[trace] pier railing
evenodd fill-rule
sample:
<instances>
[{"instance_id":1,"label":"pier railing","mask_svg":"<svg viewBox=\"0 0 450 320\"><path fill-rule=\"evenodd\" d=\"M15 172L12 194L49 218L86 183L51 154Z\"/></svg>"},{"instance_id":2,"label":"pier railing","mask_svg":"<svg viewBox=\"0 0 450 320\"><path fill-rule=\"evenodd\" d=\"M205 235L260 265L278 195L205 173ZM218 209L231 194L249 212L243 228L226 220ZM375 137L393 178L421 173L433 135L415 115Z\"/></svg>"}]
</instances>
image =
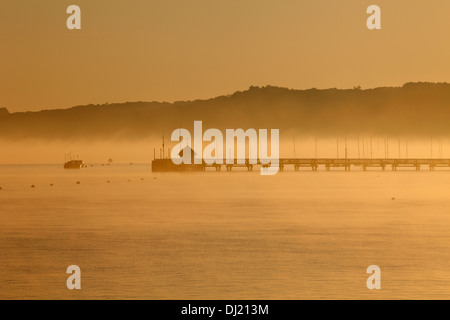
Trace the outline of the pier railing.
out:
<instances>
[{"instance_id":1,"label":"pier railing","mask_svg":"<svg viewBox=\"0 0 450 320\"><path fill-rule=\"evenodd\" d=\"M411 167L418 171L425 167L432 171L437 167L446 167L450 168L450 159L411 158L372 158L368 159L352 158L282 158L278 159L237 159L231 160L223 159L222 164L217 164L217 161L204 161L203 167L215 167L218 171L224 165L229 171L234 167L247 167L250 172L254 165L268 166L278 165L281 171L287 166L292 166L296 171L303 167L308 167L315 171L320 167L325 168L328 172L332 168L345 168L348 172L353 167L361 167L364 171L368 168L380 168L385 171L387 167L395 172L400 167ZM207 162L214 163L208 165Z\"/></svg>"},{"instance_id":2,"label":"pier railing","mask_svg":"<svg viewBox=\"0 0 450 320\"><path fill-rule=\"evenodd\" d=\"M293 167L296 172L301 168L309 168L316 172L320 168L324 168L327 172L334 168L344 168L347 172L354 168L360 168L365 171L369 168L381 168L383 171L387 169L395 171L399 168L405 167L409 167L418 171L424 168L433 171L438 167L450 168L450 159L411 158L372 158L368 159L352 158L291 158L269 159L238 159L223 159L222 163L218 163L217 159L203 159L202 164L188 164L174 165L171 159L157 159L152 162L152 171L200 171L213 167L219 172L224 166L228 172L237 167L246 167L248 171L252 171L254 166L260 166L265 167L274 166L278 166L280 171L283 171L285 167Z\"/></svg>"}]
</instances>

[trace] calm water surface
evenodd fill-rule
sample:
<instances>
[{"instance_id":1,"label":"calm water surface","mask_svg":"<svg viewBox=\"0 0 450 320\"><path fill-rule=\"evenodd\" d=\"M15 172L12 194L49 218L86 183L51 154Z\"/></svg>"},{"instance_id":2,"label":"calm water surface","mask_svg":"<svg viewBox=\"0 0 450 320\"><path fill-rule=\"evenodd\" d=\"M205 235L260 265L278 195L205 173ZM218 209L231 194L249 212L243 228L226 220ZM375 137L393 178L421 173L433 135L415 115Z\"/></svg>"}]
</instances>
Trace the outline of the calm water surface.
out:
<instances>
[{"instance_id":1,"label":"calm water surface","mask_svg":"<svg viewBox=\"0 0 450 320\"><path fill-rule=\"evenodd\" d=\"M283 172L271 177L261 176L256 172L211 172L191 174L152 174L149 165L130 165L96 166L74 171L51 165L37 166L0 166L0 299L124 299L313 299L450 298L450 172ZM66 267L73 264L80 266L82 271L82 290L69 291L66 287ZM366 288L366 268L373 264L381 266L382 290L371 291Z\"/></svg>"}]
</instances>

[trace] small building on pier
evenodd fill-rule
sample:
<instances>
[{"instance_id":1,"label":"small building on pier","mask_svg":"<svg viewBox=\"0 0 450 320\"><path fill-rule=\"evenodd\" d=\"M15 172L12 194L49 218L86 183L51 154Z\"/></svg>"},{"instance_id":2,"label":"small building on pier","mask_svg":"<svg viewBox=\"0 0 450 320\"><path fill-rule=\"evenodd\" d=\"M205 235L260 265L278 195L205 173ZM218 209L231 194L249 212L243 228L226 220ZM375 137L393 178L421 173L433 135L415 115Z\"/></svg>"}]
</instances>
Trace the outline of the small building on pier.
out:
<instances>
[{"instance_id":1,"label":"small building on pier","mask_svg":"<svg viewBox=\"0 0 450 320\"><path fill-rule=\"evenodd\" d=\"M187 146L179 152L179 156L182 157L186 154L190 154L190 164L181 163L180 165L174 164L169 154L169 158L155 159L152 162L152 172L176 172L183 171L181 172L190 171L203 171L205 167L205 164L202 159L202 164L194 164L194 159L196 155L193 149Z\"/></svg>"}]
</instances>

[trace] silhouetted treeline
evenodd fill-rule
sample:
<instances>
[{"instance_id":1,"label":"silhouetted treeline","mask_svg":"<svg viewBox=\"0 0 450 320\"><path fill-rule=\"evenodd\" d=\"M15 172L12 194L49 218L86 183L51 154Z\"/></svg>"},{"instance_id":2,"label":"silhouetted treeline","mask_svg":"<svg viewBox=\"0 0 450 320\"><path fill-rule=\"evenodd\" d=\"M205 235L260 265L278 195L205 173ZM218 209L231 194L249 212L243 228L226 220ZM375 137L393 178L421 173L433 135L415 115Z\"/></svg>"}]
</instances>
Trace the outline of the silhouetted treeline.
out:
<instances>
[{"instance_id":1,"label":"silhouetted treeline","mask_svg":"<svg viewBox=\"0 0 450 320\"><path fill-rule=\"evenodd\" d=\"M0 108L0 117L3 116L8 115L9 113L9 112L7 108Z\"/></svg>"},{"instance_id":2,"label":"silhouetted treeline","mask_svg":"<svg viewBox=\"0 0 450 320\"><path fill-rule=\"evenodd\" d=\"M207 100L199 100L170 103L148 102L135 102L116 104L79 106L64 110L48 110L37 112L14 113L0 117L0 137L7 139L29 138L62 139L106 139L110 138L127 139L144 138L148 136L161 136L164 129L167 137L174 129L181 127L191 129L195 120L202 120L205 128L218 128L223 130L227 128L279 128L283 138L283 131L296 132L300 134L327 135L357 134L400 135L450 135L450 83L408 83L401 87L386 87L364 90L357 88L350 90L331 89L321 90L316 89L296 90L269 86L265 87L251 87L247 90Z\"/></svg>"}]
</instances>

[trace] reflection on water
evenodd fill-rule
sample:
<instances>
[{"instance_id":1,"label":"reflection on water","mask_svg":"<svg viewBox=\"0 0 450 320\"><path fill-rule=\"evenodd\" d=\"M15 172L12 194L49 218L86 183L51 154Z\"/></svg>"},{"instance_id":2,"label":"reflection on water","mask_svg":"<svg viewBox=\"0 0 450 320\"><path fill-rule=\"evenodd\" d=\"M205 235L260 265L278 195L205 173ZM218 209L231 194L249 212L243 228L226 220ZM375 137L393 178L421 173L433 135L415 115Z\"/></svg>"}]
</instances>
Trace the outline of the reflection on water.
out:
<instances>
[{"instance_id":1,"label":"reflection on water","mask_svg":"<svg viewBox=\"0 0 450 320\"><path fill-rule=\"evenodd\" d=\"M76 171L64 170L59 166L0 166L0 299L28 298L61 299L84 298L193 299L413 298L450 298L450 217L448 189L450 180L450 172L282 172L275 176L260 176L258 172L212 172L189 174L151 174L149 165L106 165ZM80 265L82 272L82 291L69 291L66 287L66 267L73 264ZM381 266L381 291L369 291L366 286L366 268L373 264Z\"/></svg>"}]
</instances>

